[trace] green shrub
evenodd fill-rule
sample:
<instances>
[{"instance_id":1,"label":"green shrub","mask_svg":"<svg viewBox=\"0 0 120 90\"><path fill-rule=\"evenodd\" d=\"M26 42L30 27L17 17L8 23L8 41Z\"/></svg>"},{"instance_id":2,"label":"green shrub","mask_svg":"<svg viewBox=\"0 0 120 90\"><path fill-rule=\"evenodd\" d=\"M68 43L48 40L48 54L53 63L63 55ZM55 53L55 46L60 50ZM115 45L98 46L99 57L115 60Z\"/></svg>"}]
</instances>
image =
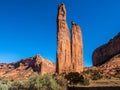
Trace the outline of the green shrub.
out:
<instances>
[{"instance_id":1,"label":"green shrub","mask_svg":"<svg viewBox=\"0 0 120 90\"><path fill-rule=\"evenodd\" d=\"M98 80L102 78L101 72L98 70L94 70L92 75L91 78L93 80Z\"/></svg>"},{"instance_id":2,"label":"green shrub","mask_svg":"<svg viewBox=\"0 0 120 90\"><path fill-rule=\"evenodd\" d=\"M9 90L9 89L8 85L0 83L0 90Z\"/></svg>"},{"instance_id":3,"label":"green shrub","mask_svg":"<svg viewBox=\"0 0 120 90\"><path fill-rule=\"evenodd\" d=\"M92 69L88 69L88 70L82 72L83 76L85 74L89 74L93 73L93 70Z\"/></svg>"},{"instance_id":4,"label":"green shrub","mask_svg":"<svg viewBox=\"0 0 120 90\"><path fill-rule=\"evenodd\" d=\"M89 85L90 84L89 79L85 78L84 77L82 84L85 85Z\"/></svg>"},{"instance_id":5,"label":"green shrub","mask_svg":"<svg viewBox=\"0 0 120 90\"><path fill-rule=\"evenodd\" d=\"M10 89L13 90L25 89L25 85L26 86L24 82L22 81L18 81L16 80L12 82L11 87Z\"/></svg>"},{"instance_id":6,"label":"green shrub","mask_svg":"<svg viewBox=\"0 0 120 90\"><path fill-rule=\"evenodd\" d=\"M97 75L95 74L91 76L91 79L94 80L98 80L102 78L103 77L98 74Z\"/></svg>"},{"instance_id":7,"label":"green shrub","mask_svg":"<svg viewBox=\"0 0 120 90\"><path fill-rule=\"evenodd\" d=\"M30 85L29 89L32 90L59 90L60 88L59 84L57 84L56 80L51 76L53 75L48 74L43 75L45 76L38 75L29 79L31 80L29 81L30 83Z\"/></svg>"},{"instance_id":8,"label":"green shrub","mask_svg":"<svg viewBox=\"0 0 120 90\"><path fill-rule=\"evenodd\" d=\"M69 85L70 84L78 84L89 85L90 83L89 84L89 79L83 77L85 76L81 75L77 72L71 72L69 73L64 77L68 80Z\"/></svg>"},{"instance_id":9,"label":"green shrub","mask_svg":"<svg viewBox=\"0 0 120 90\"><path fill-rule=\"evenodd\" d=\"M69 84L76 84L80 82L81 81L80 78L81 80L80 75L78 72L71 72L67 74L66 73L65 77L68 81Z\"/></svg>"},{"instance_id":10,"label":"green shrub","mask_svg":"<svg viewBox=\"0 0 120 90\"><path fill-rule=\"evenodd\" d=\"M96 76L92 76L92 80L99 80L100 78L99 77L95 75Z\"/></svg>"},{"instance_id":11,"label":"green shrub","mask_svg":"<svg viewBox=\"0 0 120 90\"><path fill-rule=\"evenodd\" d=\"M45 90L49 90L48 89L51 90L59 90L60 88L61 87L57 84L56 80L52 77L53 76L49 74L45 74L43 77L45 81L45 87L48 88Z\"/></svg>"},{"instance_id":12,"label":"green shrub","mask_svg":"<svg viewBox=\"0 0 120 90\"><path fill-rule=\"evenodd\" d=\"M42 76L40 75L36 75L38 76L33 76L29 78L29 89L33 90L31 89L36 90L40 90L38 89L42 88L42 84L43 80L42 82Z\"/></svg>"},{"instance_id":13,"label":"green shrub","mask_svg":"<svg viewBox=\"0 0 120 90\"><path fill-rule=\"evenodd\" d=\"M9 90L9 89L11 86L11 81L7 79L2 79L0 82L0 90Z\"/></svg>"},{"instance_id":14,"label":"green shrub","mask_svg":"<svg viewBox=\"0 0 120 90\"><path fill-rule=\"evenodd\" d=\"M59 84L58 82L57 84L57 80L54 78L53 77L51 74L46 74L43 76L39 75L35 75L31 77L28 79L24 80L20 80L10 81L6 79L1 80L0 83L0 90L60 90L61 88ZM61 81L62 86L63 85L64 81L63 83Z\"/></svg>"},{"instance_id":15,"label":"green shrub","mask_svg":"<svg viewBox=\"0 0 120 90\"><path fill-rule=\"evenodd\" d=\"M56 82L60 85L61 89L62 90L67 90L67 81L64 77L60 75L59 77L59 75L55 77Z\"/></svg>"}]
</instances>

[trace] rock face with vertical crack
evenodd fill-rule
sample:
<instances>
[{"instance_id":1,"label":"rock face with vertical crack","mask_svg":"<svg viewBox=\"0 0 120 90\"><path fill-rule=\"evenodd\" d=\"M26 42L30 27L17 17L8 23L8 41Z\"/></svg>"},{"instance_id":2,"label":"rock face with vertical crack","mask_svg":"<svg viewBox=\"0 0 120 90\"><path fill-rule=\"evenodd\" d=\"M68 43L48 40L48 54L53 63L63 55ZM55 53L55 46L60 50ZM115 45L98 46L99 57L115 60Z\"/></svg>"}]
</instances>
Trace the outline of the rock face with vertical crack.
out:
<instances>
[{"instance_id":1,"label":"rock face with vertical crack","mask_svg":"<svg viewBox=\"0 0 120 90\"><path fill-rule=\"evenodd\" d=\"M71 52L72 56L72 61L73 71L75 72L79 72L83 71L84 66L83 61L83 46L82 37L81 30L80 26L79 26L73 22L72 23L72 30L71 28L72 32L72 54Z\"/></svg>"},{"instance_id":2,"label":"rock face with vertical crack","mask_svg":"<svg viewBox=\"0 0 120 90\"><path fill-rule=\"evenodd\" d=\"M71 69L71 50L70 39L70 35L67 23L66 22L66 9L64 5L65 4L61 4L61 6L60 4L58 8L57 23L57 47L58 45L57 50L57 63L56 72L59 74L63 72L69 72Z\"/></svg>"}]
</instances>

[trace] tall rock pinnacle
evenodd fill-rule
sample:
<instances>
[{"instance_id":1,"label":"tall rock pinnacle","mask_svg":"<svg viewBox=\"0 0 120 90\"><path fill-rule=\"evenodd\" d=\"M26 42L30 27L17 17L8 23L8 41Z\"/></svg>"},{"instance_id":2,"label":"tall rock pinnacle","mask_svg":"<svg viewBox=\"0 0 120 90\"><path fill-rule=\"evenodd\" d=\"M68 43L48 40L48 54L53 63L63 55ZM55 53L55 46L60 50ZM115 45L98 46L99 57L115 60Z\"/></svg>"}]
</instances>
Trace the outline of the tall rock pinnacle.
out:
<instances>
[{"instance_id":1,"label":"tall rock pinnacle","mask_svg":"<svg viewBox=\"0 0 120 90\"><path fill-rule=\"evenodd\" d=\"M71 63L71 50L70 39L70 35L67 23L66 22L66 9L64 5L65 4L61 4L61 6L60 4L58 8L57 23L57 59L56 72L59 74L64 72L68 72L70 71Z\"/></svg>"},{"instance_id":2,"label":"tall rock pinnacle","mask_svg":"<svg viewBox=\"0 0 120 90\"><path fill-rule=\"evenodd\" d=\"M70 34L66 20L66 10L64 4L60 4L62 5L59 5L58 9L57 22L57 58L56 71L58 74L71 72L79 72L83 71L84 64L83 63L83 50L82 35L80 26L77 25L72 22L72 43L70 39Z\"/></svg>"},{"instance_id":3,"label":"tall rock pinnacle","mask_svg":"<svg viewBox=\"0 0 120 90\"><path fill-rule=\"evenodd\" d=\"M81 30L80 26L79 26L72 22L72 67L74 72L79 72L83 71L84 66L83 61L83 46L82 37Z\"/></svg>"}]
</instances>

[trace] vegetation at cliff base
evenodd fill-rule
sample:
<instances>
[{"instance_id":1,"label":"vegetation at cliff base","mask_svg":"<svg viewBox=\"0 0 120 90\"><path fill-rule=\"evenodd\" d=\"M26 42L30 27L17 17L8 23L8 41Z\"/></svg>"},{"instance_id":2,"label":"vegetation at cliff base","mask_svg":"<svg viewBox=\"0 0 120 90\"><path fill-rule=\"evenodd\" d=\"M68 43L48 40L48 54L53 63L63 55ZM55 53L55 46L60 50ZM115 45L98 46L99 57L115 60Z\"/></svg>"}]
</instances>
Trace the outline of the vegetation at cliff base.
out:
<instances>
[{"instance_id":1,"label":"vegetation at cliff base","mask_svg":"<svg viewBox=\"0 0 120 90\"><path fill-rule=\"evenodd\" d=\"M89 79L85 77L81 74L77 72L71 72L67 74L66 73L65 77L68 81L68 84L73 85L80 84L85 85L89 85L90 84Z\"/></svg>"},{"instance_id":2,"label":"vegetation at cliff base","mask_svg":"<svg viewBox=\"0 0 120 90\"><path fill-rule=\"evenodd\" d=\"M61 88L61 87L57 82L55 78L50 74L44 74L46 75L41 76L43 75L34 75L29 78L25 80L17 80L11 81L7 79L4 79L0 81L0 90L60 90Z\"/></svg>"}]
</instances>

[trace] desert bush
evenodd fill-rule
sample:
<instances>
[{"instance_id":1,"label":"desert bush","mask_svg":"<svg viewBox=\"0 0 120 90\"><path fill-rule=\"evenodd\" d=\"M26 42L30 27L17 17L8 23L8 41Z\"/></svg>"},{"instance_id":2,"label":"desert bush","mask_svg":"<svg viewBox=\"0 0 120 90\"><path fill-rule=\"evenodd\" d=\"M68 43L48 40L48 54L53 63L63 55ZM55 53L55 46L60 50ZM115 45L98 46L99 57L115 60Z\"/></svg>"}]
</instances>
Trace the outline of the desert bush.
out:
<instances>
[{"instance_id":1,"label":"desert bush","mask_svg":"<svg viewBox=\"0 0 120 90\"><path fill-rule=\"evenodd\" d=\"M63 77L65 76L58 75L56 76L55 77L56 82L60 85L61 89L62 90L68 90L66 89L67 87L67 80Z\"/></svg>"},{"instance_id":2,"label":"desert bush","mask_svg":"<svg viewBox=\"0 0 120 90\"><path fill-rule=\"evenodd\" d=\"M3 81L0 81L0 90L8 90L8 86L5 84L1 82Z\"/></svg>"},{"instance_id":3,"label":"desert bush","mask_svg":"<svg viewBox=\"0 0 120 90\"><path fill-rule=\"evenodd\" d=\"M90 84L89 79L85 78L84 77L82 84L85 85L89 85Z\"/></svg>"},{"instance_id":4,"label":"desert bush","mask_svg":"<svg viewBox=\"0 0 120 90\"><path fill-rule=\"evenodd\" d=\"M45 76L38 75L34 77L30 78L30 85L29 90L59 90L60 88L59 84L57 84L56 80L51 76L53 75L48 74L43 75Z\"/></svg>"},{"instance_id":5,"label":"desert bush","mask_svg":"<svg viewBox=\"0 0 120 90\"><path fill-rule=\"evenodd\" d=\"M63 77L59 77L55 78L57 82L60 86L66 86L67 84L67 80Z\"/></svg>"},{"instance_id":6,"label":"desert bush","mask_svg":"<svg viewBox=\"0 0 120 90\"><path fill-rule=\"evenodd\" d=\"M83 76L85 74L89 74L93 73L93 70L92 69L88 69L88 70L82 72Z\"/></svg>"},{"instance_id":7,"label":"desert bush","mask_svg":"<svg viewBox=\"0 0 120 90\"><path fill-rule=\"evenodd\" d=\"M68 81L68 84L78 84L89 85L89 79L86 78L82 75L77 72L72 72L68 73L65 77Z\"/></svg>"},{"instance_id":8,"label":"desert bush","mask_svg":"<svg viewBox=\"0 0 120 90\"><path fill-rule=\"evenodd\" d=\"M93 72L91 78L93 80L98 80L102 78L101 72L98 70L93 70Z\"/></svg>"},{"instance_id":9,"label":"desert bush","mask_svg":"<svg viewBox=\"0 0 120 90\"><path fill-rule=\"evenodd\" d=\"M42 76L40 75L36 75L38 76L33 76L29 78L29 89L32 90L40 90L38 89L42 88L42 84L43 80L42 82Z\"/></svg>"},{"instance_id":10,"label":"desert bush","mask_svg":"<svg viewBox=\"0 0 120 90\"><path fill-rule=\"evenodd\" d=\"M0 90L9 90L9 89L11 86L11 81L8 79L2 79L0 82Z\"/></svg>"},{"instance_id":11,"label":"desert bush","mask_svg":"<svg viewBox=\"0 0 120 90\"><path fill-rule=\"evenodd\" d=\"M9 90L9 89L8 85L1 83L0 84L0 90Z\"/></svg>"},{"instance_id":12,"label":"desert bush","mask_svg":"<svg viewBox=\"0 0 120 90\"><path fill-rule=\"evenodd\" d=\"M100 79L99 76L95 75L90 78L93 80L99 80Z\"/></svg>"},{"instance_id":13,"label":"desert bush","mask_svg":"<svg viewBox=\"0 0 120 90\"><path fill-rule=\"evenodd\" d=\"M35 75L29 78L30 79L22 80L15 80L11 81L6 79L1 80L0 83L0 90L60 90L61 89L60 84L63 85L64 85L64 82L60 82L58 83L56 79L50 74L45 74L44 76L40 75Z\"/></svg>"},{"instance_id":14,"label":"desert bush","mask_svg":"<svg viewBox=\"0 0 120 90\"><path fill-rule=\"evenodd\" d=\"M77 72L71 72L67 74L66 73L65 77L68 81L69 84L76 84L80 82L80 74Z\"/></svg>"},{"instance_id":15,"label":"desert bush","mask_svg":"<svg viewBox=\"0 0 120 90\"><path fill-rule=\"evenodd\" d=\"M45 74L43 77L44 80L46 85L45 86L47 89L46 90L50 89L48 90L59 90L60 88L61 87L57 84L56 80L52 77L53 76L49 74Z\"/></svg>"},{"instance_id":16,"label":"desert bush","mask_svg":"<svg viewBox=\"0 0 120 90\"><path fill-rule=\"evenodd\" d=\"M26 86L24 82L22 81L21 81L16 80L12 82L10 90L22 90L26 88L25 86Z\"/></svg>"}]
</instances>

